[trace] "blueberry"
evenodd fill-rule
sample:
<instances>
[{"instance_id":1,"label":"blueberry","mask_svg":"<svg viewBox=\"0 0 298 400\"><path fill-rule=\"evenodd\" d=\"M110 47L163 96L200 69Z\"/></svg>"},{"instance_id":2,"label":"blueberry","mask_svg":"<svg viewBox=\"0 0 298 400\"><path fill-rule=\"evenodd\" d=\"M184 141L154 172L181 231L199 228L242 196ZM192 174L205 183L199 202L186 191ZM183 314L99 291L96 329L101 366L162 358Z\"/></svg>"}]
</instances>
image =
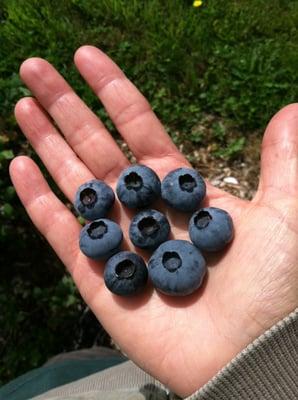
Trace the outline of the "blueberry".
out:
<instances>
[{"instance_id":1,"label":"blueberry","mask_svg":"<svg viewBox=\"0 0 298 400\"><path fill-rule=\"evenodd\" d=\"M94 179L83 184L79 187L76 193L74 204L75 208L79 214L88 220L93 220L105 217L109 210L113 205L115 200L115 196L113 190L105 182L98 180Z\"/></svg>"},{"instance_id":2,"label":"blueberry","mask_svg":"<svg viewBox=\"0 0 298 400\"><path fill-rule=\"evenodd\" d=\"M233 224L231 216L224 210L213 207L203 208L194 213L189 222L189 234L192 241L200 250L210 252L222 250L232 239L234 234Z\"/></svg>"},{"instance_id":3,"label":"blueberry","mask_svg":"<svg viewBox=\"0 0 298 400\"><path fill-rule=\"evenodd\" d=\"M158 247L162 243L168 239L170 231L170 226L167 219L164 214L158 211L152 209L139 212L132 220L130 225L129 234L131 240L134 245L140 248L152 250Z\"/></svg>"},{"instance_id":4,"label":"blueberry","mask_svg":"<svg viewBox=\"0 0 298 400\"><path fill-rule=\"evenodd\" d=\"M143 259L138 255L132 252L127 251L123 251L116 254L107 261L104 272L104 281L107 287L112 293L123 296L131 295L140 292L146 284L148 277L148 273L146 265Z\"/></svg>"},{"instance_id":5,"label":"blueberry","mask_svg":"<svg viewBox=\"0 0 298 400\"><path fill-rule=\"evenodd\" d=\"M189 168L179 168L172 171L163 179L161 186L161 196L166 203L177 210L185 212L191 212L196 210L201 202L204 198L206 193L206 185L202 177L196 170Z\"/></svg>"},{"instance_id":6,"label":"blueberry","mask_svg":"<svg viewBox=\"0 0 298 400\"><path fill-rule=\"evenodd\" d=\"M190 242L183 240L170 240L160 245L150 258L148 265L148 270L149 276L155 288L165 294L175 296L182 296L190 294L200 287L203 281L204 276L206 272L206 263L200 251Z\"/></svg>"},{"instance_id":7,"label":"blueberry","mask_svg":"<svg viewBox=\"0 0 298 400\"><path fill-rule=\"evenodd\" d=\"M140 208L148 206L160 196L160 188L161 186L159 178L153 170L143 165L132 165L123 171L119 178L116 190L118 198L123 204L129 208Z\"/></svg>"},{"instance_id":8,"label":"blueberry","mask_svg":"<svg viewBox=\"0 0 298 400\"><path fill-rule=\"evenodd\" d=\"M111 220L105 219L98 219L84 226L85 227L81 230L79 243L81 251L88 257L97 260L104 260L110 257L116 253L120 251L120 248L123 237L122 231L119 225Z\"/></svg>"}]
</instances>

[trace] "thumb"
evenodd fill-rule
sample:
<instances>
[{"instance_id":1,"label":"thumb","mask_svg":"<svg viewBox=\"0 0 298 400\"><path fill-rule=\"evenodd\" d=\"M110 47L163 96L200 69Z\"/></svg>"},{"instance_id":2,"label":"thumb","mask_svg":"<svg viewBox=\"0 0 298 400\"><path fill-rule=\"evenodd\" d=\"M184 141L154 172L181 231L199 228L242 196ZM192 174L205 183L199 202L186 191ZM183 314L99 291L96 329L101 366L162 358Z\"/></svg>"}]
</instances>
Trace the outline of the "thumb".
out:
<instances>
[{"instance_id":1,"label":"thumb","mask_svg":"<svg viewBox=\"0 0 298 400\"><path fill-rule=\"evenodd\" d=\"M282 109L273 117L268 125L263 138L261 156L261 172L258 190L254 199L256 202L261 201L265 202L277 200L285 196L298 196L298 103L287 105Z\"/></svg>"}]
</instances>

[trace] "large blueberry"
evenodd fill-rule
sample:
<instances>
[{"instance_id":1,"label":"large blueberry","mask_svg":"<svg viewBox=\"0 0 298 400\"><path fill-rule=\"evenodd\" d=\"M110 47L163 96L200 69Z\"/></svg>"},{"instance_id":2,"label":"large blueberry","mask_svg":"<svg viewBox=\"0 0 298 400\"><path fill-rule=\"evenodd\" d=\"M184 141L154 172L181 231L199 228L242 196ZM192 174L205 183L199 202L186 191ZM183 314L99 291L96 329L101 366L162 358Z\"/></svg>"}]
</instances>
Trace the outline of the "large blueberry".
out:
<instances>
[{"instance_id":1,"label":"large blueberry","mask_svg":"<svg viewBox=\"0 0 298 400\"><path fill-rule=\"evenodd\" d=\"M94 179L83 184L79 187L76 193L74 204L75 208L79 214L88 220L94 220L100 218L105 217L109 210L113 205L115 200L115 196L113 190L105 182L98 180Z\"/></svg>"},{"instance_id":2,"label":"large blueberry","mask_svg":"<svg viewBox=\"0 0 298 400\"><path fill-rule=\"evenodd\" d=\"M84 226L84 227L81 231L80 236L79 243L81 251L88 257L97 260L104 260L110 257L116 253L120 251L123 235L122 231L119 225L111 220L105 219L98 219L94 221Z\"/></svg>"},{"instance_id":3,"label":"large blueberry","mask_svg":"<svg viewBox=\"0 0 298 400\"><path fill-rule=\"evenodd\" d=\"M168 239L170 231L170 226L167 219L164 214L155 210L151 209L142 211L135 215L131 222L129 230L129 235L131 240L134 245L140 248L152 250L158 247L162 243Z\"/></svg>"},{"instance_id":4,"label":"large blueberry","mask_svg":"<svg viewBox=\"0 0 298 400\"><path fill-rule=\"evenodd\" d=\"M182 296L190 294L200 287L203 281L204 276L206 272L206 263L200 251L190 242L183 240L170 240L160 245L150 258L148 265L148 270L149 276L155 288L165 294L175 296Z\"/></svg>"},{"instance_id":5,"label":"large blueberry","mask_svg":"<svg viewBox=\"0 0 298 400\"><path fill-rule=\"evenodd\" d=\"M104 281L107 287L112 293L123 296L131 295L140 292L146 284L148 277L148 273L146 265L143 259L137 254L127 251L123 251L116 254L107 261L104 272Z\"/></svg>"},{"instance_id":6,"label":"large blueberry","mask_svg":"<svg viewBox=\"0 0 298 400\"><path fill-rule=\"evenodd\" d=\"M203 208L194 213L189 222L189 234L192 241L200 250L210 252L222 250L233 238L234 232L232 218L225 210L213 207Z\"/></svg>"},{"instance_id":7,"label":"large blueberry","mask_svg":"<svg viewBox=\"0 0 298 400\"><path fill-rule=\"evenodd\" d=\"M132 165L123 171L119 178L116 190L118 198L123 204L129 208L140 208L148 206L160 196L160 190L161 186L159 178L153 170L146 166L142 165Z\"/></svg>"},{"instance_id":8,"label":"large blueberry","mask_svg":"<svg viewBox=\"0 0 298 400\"><path fill-rule=\"evenodd\" d=\"M206 193L206 185L202 177L196 170L189 168L179 168L172 171L163 179L161 186L161 194L162 198L167 204L176 209L183 212L191 212L197 209L204 198Z\"/></svg>"}]
</instances>

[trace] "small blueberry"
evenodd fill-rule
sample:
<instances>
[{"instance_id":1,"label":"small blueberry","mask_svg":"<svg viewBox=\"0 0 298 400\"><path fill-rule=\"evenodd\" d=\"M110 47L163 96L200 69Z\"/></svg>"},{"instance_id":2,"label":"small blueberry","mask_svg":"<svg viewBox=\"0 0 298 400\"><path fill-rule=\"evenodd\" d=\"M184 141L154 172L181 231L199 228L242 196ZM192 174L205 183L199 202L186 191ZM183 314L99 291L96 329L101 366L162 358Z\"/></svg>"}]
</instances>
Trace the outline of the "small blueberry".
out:
<instances>
[{"instance_id":1,"label":"small blueberry","mask_svg":"<svg viewBox=\"0 0 298 400\"><path fill-rule=\"evenodd\" d=\"M104 282L108 289L114 294L122 296L127 296L135 294L141 291L146 284L148 277L148 273L146 265L143 259L138 255L132 252L127 251L123 251L116 254L107 261L104 271Z\"/></svg>"},{"instance_id":2,"label":"small blueberry","mask_svg":"<svg viewBox=\"0 0 298 400\"><path fill-rule=\"evenodd\" d=\"M206 193L206 185L202 177L196 170L189 168L178 168L178 169L171 171L163 180L161 184L161 194L162 198L167 204L176 209L183 212L191 212L197 209L204 198Z\"/></svg>"},{"instance_id":3,"label":"small blueberry","mask_svg":"<svg viewBox=\"0 0 298 400\"><path fill-rule=\"evenodd\" d=\"M191 241L202 251L211 252L222 250L233 238L234 232L232 218L225 210L213 207L206 208L203 208L194 213L189 222L189 233Z\"/></svg>"},{"instance_id":4,"label":"small blueberry","mask_svg":"<svg viewBox=\"0 0 298 400\"><path fill-rule=\"evenodd\" d=\"M131 240L134 245L140 248L152 250L158 247L161 243L165 242L168 238L170 233L170 226L167 219L164 214L155 210L151 209L142 211L135 215L131 222L129 230L129 235Z\"/></svg>"},{"instance_id":5,"label":"small blueberry","mask_svg":"<svg viewBox=\"0 0 298 400\"><path fill-rule=\"evenodd\" d=\"M86 256L95 260L104 260L110 257L114 254L120 251L120 249L123 237L122 231L119 225L111 220L105 219L98 219L84 226L80 234L79 245L81 250Z\"/></svg>"},{"instance_id":6,"label":"small blueberry","mask_svg":"<svg viewBox=\"0 0 298 400\"><path fill-rule=\"evenodd\" d=\"M86 219L91 221L96 219L105 217L108 212L113 205L115 200L115 196L113 190L105 182L98 180L94 179L83 184L79 187L76 193L75 197L74 206L76 210L80 215Z\"/></svg>"},{"instance_id":7,"label":"small blueberry","mask_svg":"<svg viewBox=\"0 0 298 400\"><path fill-rule=\"evenodd\" d=\"M148 167L143 165L132 165L123 171L118 180L116 191L119 199L123 204L129 208L141 208L149 206L153 202L160 196L160 180L154 171Z\"/></svg>"}]
</instances>

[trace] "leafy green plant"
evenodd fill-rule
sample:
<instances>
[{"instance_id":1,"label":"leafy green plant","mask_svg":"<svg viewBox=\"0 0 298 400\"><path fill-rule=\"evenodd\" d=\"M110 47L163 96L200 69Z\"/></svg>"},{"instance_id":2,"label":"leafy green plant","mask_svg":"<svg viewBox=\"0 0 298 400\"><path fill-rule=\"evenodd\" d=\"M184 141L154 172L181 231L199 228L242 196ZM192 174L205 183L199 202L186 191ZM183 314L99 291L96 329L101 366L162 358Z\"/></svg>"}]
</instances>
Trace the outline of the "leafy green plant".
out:
<instances>
[{"instance_id":1,"label":"leafy green plant","mask_svg":"<svg viewBox=\"0 0 298 400\"><path fill-rule=\"evenodd\" d=\"M219 142L223 142L226 138L227 133L225 125L221 122L215 122L212 127L213 129L213 135L215 139L221 141Z\"/></svg>"},{"instance_id":2,"label":"leafy green plant","mask_svg":"<svg viewBox=\"0 0 298 400\"><path fill-rule=\"evenodd\" d=\"M244 148L246 141L247 140L244 137L238 138L231 140L233 141L228 142L226 146L222 147L215 151L214 152L215 155L221 157L225 159L232 159L240 155L242 152Z\"/></svg>"},{"instance_id":3,"label":"leafy green plant","mask_svg":"<svg viewBox=\"0 0 298 400\"><path fill-rule=\"evenodd\" d=\"M20 374L45 362L49 356L54 355L59 352L74 348L77 335L73 332L78 329L78 316L82 311L82 303L70 276L63 275L56 283L48 288L18 276L14 277L10 283L11 291L5 286L0 286L0 302L2 312L0 318L2 336L0 344L1 361L0 374L3 380L9 379L16 374ZM72 332L72 335L65 335L66 332ZM47 351L40 351L43 347ZM10 293L10 299L6 297ZM34 323L35 319L39 322Z\"/></svg>"}]
</instances>

